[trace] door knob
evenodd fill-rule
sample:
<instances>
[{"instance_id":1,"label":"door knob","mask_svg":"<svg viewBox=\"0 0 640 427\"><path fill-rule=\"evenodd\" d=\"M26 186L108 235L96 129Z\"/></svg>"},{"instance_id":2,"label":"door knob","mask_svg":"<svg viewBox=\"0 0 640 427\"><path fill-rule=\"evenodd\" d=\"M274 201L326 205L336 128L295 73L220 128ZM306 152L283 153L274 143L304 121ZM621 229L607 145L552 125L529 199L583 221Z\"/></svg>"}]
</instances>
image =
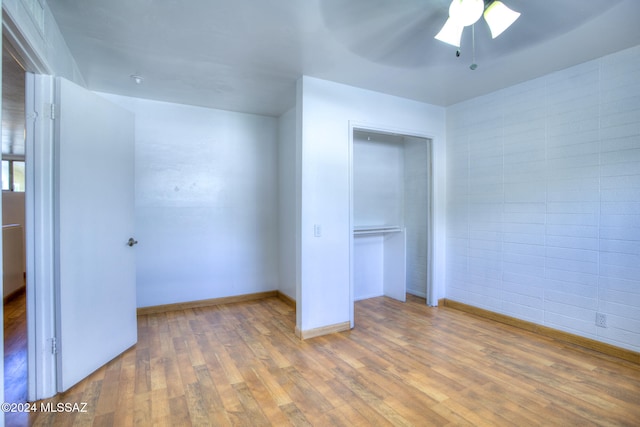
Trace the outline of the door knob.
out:
<instances>
[{"instance_id":1,"label":"door knob","mask_svg":"<svg viewBox=\"0 0 640 427\"><path fill-rule=\"evenodd\" d=\"M128 243L127 241L128 246L132 247L133 246L136 244L138 244L138 241L133 238L129 238Z\"/></svg>"}]
</instances>

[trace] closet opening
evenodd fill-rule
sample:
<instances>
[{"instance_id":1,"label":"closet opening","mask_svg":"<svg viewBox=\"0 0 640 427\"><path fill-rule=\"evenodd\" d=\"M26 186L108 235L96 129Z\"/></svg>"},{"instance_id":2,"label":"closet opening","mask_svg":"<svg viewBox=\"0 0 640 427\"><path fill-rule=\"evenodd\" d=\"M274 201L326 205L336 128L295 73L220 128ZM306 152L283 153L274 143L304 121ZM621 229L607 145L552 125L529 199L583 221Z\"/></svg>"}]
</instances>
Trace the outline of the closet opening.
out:
<instances>
[{"instance_id":1,"label":"closet opening","mask_svg":"<svg viewBox=\"0 0 640 427\"><path fill-rule=\"evenodd\" d=\"M432 170L432 138L422 135L352 125L350 142L351 176L350 207L351 228L350 269L351 326L354 327L353 305L356 301L384 295L405 302L407 293L423 298L429 305L432 286L432 265L433 229L432 200L433 187Z\"/></svg>"}]
</instances>

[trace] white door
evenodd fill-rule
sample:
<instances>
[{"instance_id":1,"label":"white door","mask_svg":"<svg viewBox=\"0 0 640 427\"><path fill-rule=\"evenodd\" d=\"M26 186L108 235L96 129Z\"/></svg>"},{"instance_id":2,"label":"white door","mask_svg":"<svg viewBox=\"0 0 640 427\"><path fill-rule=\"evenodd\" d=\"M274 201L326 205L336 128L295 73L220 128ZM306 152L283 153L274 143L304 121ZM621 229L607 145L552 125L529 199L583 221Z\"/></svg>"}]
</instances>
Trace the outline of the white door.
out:
<instances>
[{"instance_id":1,"label":"white door","mask_svg":"<svg viewBox=\"0 0 640 427\"><path fill-rule=\"evenodd\" d=\"M55 147L55 225L56 269L57 376L58 392L66 390L136 343L137 333L135 275L135 246L129 246L128 241L134 234L134 115L93 93L61 78L56 78Z\"/></svg>"}]
</instances>

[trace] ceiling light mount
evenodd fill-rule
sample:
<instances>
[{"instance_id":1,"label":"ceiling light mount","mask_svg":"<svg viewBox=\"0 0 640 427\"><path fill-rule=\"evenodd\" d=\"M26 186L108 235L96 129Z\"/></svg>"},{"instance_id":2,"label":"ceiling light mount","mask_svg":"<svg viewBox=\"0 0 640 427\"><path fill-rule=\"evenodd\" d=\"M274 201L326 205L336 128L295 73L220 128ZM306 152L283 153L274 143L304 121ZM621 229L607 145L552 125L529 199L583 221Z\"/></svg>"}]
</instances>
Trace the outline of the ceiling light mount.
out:
<instances>
[{"instance_id":1,"label":"ceiling light mount","mask_svg":"<svg viewBox=\"0 0 640 427\"><path fill-rule=\"evenodd\" d=\"M143 83L144 79L143 77L137 74L131 74L130 77L135 83L136 85L140 85Z\"/></svg>"}]
</instances>

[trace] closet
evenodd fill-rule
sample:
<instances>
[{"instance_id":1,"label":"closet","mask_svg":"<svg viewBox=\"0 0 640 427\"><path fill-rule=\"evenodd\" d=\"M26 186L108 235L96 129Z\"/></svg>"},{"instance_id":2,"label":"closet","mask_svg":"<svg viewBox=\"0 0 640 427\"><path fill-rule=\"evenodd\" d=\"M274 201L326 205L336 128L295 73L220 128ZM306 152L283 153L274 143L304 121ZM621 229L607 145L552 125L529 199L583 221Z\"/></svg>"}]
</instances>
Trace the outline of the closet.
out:
<instances>
[{"instance_id":1,"label":"closet","mask_svg":"<svg viewBox=\"0 0 640 427\"><path fill-rule=\"evenodd\" d=\"M353 269L352 284L354 301L385 295L403 301L407 292L424 298L427 294L431 219L431 140L426 138L361 129L353 129L352 177Z\"/></svg>"}]
</instances>

